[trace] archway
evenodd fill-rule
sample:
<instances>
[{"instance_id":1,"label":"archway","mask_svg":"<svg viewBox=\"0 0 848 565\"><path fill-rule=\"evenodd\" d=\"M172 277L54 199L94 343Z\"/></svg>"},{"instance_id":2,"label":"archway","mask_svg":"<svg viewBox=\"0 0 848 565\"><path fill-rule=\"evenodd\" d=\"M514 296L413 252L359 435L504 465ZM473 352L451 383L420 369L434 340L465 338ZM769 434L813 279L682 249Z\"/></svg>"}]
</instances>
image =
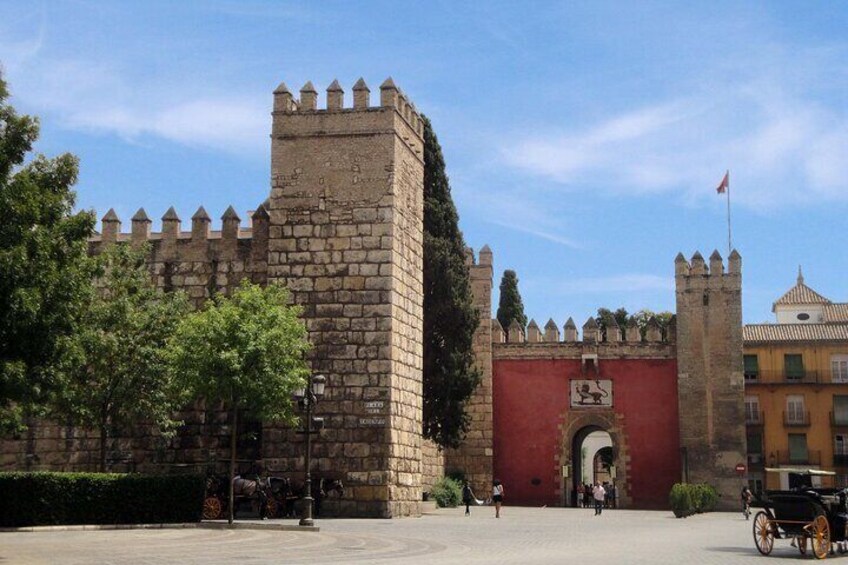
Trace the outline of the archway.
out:
<instances>
[{"instance_id":1,"label":"archway","mask_svg":"<svg viewBox=\"0 0 848 565\"><path fill-rule=\"evenodd\" d=\"M579 485L591 485L596 482L607 483L614 483L616 474L615 457L616 451L612 437L608 431L597 425L587 425L576 432L573 437L571 448L572 459L571 479L571 498L570 502L572 506L580 506L581 502L578 498Z\"/></svg>"}]
</instances>

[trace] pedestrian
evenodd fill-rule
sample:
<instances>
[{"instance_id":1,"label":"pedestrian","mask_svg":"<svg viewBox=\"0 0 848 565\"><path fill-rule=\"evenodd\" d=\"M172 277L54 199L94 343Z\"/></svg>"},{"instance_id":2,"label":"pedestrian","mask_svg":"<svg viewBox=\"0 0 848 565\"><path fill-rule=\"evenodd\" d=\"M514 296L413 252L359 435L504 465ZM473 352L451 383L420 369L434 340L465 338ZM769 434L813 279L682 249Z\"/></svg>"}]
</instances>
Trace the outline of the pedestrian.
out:
<instances>
[{"instance_id":1,"label":"pedestrian","mask_svg":"<svg viewBox=\"0 0 848 565\"><path fill-rule=\"evenodd\" d=\"M595 510L595 515L601 515L605 499L605 490L601 484L600 481L596 481L595 486L593 490L593 494Z\"/></svg>"},{"instance_id":2,"label":"pedestrian","mask_svg":"<svg viewBox=\"0 0 848 565\"><path fill-rule=\"evenodd\" d=\"M578 507L583 507L584 505L585 486L582 482L578 484L576 491L577 493L577 503Z\"/></svg>"},{"instance_id":3,"label":"pedestrian","mask_svg":"<svg viewBox=\"0 0 848 565\"><path fill-rule=\"evenodd\" d=\"M741 489L740 497L742 512L747 521L750 516L750 505L752 498L752 494L748 486L746 485Z\"/></svg>"},{"instance_id":4,"label":"pedestrian","mask_svg":"<svg viewBox=\"0 0 848 565\"><path fill-rule=\"evenodd\" d=\"M591 504L592 496L592 491L593 489L591 484L586 483L584 486L584 507L589 508Z\"/></svg>"},{"instance_id":5,"label":"pedestrian","mask_svg":"<svg viewBox=\"0 0 848 565\"><path fill-rule=\"evenodd\" d=\"M465 515L470 517L470 505L477 500L467 480L465 480L463 485L462 494L462 501L465 506Z\"/></svg>"},{"instance_id":6,"label":"pedestrian","mask_svg":"<svg viewBox=\"0 0 848 565\"><path fill-rule=\"evenodd\" d=\"M610 508L617 508L617 487L614 482L610 486Z\"/></svg>"},{"instance_id":7,"label":"pedestrian","mask_svg":"<svg viewBox=\"0 0 848 565\"><path fill-rule=\"evenodd\" d=\"M504 495L504 489L502 484L500 480L494 478L493 482L492 499L495 506L496 513L495 517L499 518L501 508Z\"/></svg>"}]
</instances>

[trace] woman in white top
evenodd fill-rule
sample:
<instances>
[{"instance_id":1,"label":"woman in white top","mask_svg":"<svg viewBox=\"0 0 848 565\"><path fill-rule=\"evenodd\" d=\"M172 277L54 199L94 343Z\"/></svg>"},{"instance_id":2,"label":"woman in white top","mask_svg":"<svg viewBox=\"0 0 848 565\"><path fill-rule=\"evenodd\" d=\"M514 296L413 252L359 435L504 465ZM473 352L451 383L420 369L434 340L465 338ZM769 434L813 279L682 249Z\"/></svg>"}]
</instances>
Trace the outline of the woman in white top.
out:
<instances>
[{"instance_id":1,"label":"woman in white top","mask_svg":"<svg viewBox=\"0 0 848 565\"><path fill-rule=\"evenodd\" d=\"M503 499L504 491L503 485L498 479L494 479L493 484L492 499L495 505L496 513L496 518L499 518L500 511Z\"/></svg>"}]
</instances>

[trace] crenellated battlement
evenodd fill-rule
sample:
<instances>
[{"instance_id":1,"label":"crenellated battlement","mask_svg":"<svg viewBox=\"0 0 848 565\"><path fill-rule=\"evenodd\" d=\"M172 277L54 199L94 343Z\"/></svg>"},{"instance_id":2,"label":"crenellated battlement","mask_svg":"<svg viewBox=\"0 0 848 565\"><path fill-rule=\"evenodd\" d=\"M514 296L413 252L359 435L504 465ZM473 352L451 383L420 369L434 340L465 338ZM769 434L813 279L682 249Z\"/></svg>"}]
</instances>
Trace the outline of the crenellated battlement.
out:
<instances>
[{"instance_id":1,"label":"crenellated battlement","mask_svg":"<svg viewBox=\"0 0 848 565\"><path fill-rule=\"evenodd\" d=\"M380 86L379 106L371 106L370 89L362 77L352 87L353 97L351 107L344 107L344 91L338 80L334 80L326 89L326 102L324 108L318 109L318 92L310 80L299 91L300 97L296 99L285 83L281 82L274 92L274 114L316 114L378 111L388 109L394 109L419 137L423 136L423 121L413 102L397 87L390 76Z\"/></svg>"},{"instance_id":2,"label":"crenellated battlement","mask_svg":"<svg viewBox=\"0 0 848 565\"><path fill-rule=\"evenodd\" d=\"M678 282L682 278L702 277L714 280L718 280L724 277L734 277L741 280L741 256L735 249L729 254L726 271L721 254L715 249L710 256L708 265L698 250L693 255L690 261L687 261L683 254L679 253L675 259L675 275Z\"/></svg>"},{"instance_id":3,"label":"crenellated battlement","mask_svg":"<svg viewBox=\"0 0 848 565\"><path fill-rule=\"evenodd\" d=\"M496 318L491 320L492 341L496 344L503 344L546 347L551 344L603 344L607 346L629 346L641 344L673 344L675 340L676 322L673 317L664 337L660 323L654 318L650 318L643 333L633 319L624 329L614 322L602 332L595 319L590 317L584 324L580 334L572 318L569 317L563 326L562 334L552 318L548 320L543 329L532 318L525 329L516 320L505 330Z\"/></svg>"},{"instance_id":4,"label":"crenellated battlement","mask_svg":"<svg viewBox=\"0 0 848 565\"><path fill-rule=\"evenodd\" d=\"M212 230L212 220L202 205L191 218L191 230L182 231L182 221L175 209L171 206L161 218L162 229L159 233L151 231L152 222L144 208L140 208L131 219L131 229L128 233L122 231L123 222L112 208L101 218L101 231L88 239L92 244L120 242L142 243L146 241L169 240L195 240L193 241L252 239L256 231L261 232L270 219L264 204L249 213L250 220L246 226L241 226L241 219L231 205L221 217L221 230Z\"/></svg>"},{"instance_id":5,"label":"crenellated battlement","mask_svg":"<svg viewBox=\"0 0 848 565\"><path fill-rule=\"evenodd\" d=\"M163 290L184 289L198 306L217 292L226 293L244 277L258 283L264 283L267 278L267 264L270 217L264 202L256 210L249 213L249 220L246 226L241 225L241 219L231 205L222 215L220 229L212 230L212 219L202 205L191 217L190 230L183 231L181 218L174 208L170 207L161 218L162 229L158 232L151 231L152 221L142 207L131 218L130 232L122 232L122 222L113 208L103 216L101 232L88 239L91 253L97 254L109 245L121 243L136 246L149 245L149 265L157 286Z\"/></svg>"}]
</instances>

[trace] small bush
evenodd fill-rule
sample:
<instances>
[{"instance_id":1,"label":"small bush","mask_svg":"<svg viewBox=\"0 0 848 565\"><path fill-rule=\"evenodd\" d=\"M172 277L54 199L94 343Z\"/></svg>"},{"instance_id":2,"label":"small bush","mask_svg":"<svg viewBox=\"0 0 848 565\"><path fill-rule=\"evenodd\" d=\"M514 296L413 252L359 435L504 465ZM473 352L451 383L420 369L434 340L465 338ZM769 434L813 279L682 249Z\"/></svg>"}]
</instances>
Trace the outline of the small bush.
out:
<instances>
[{"instance_id":1,"label":"small bush","mask_svg":"<svg viewBox=\"0 0 848 565\"><path fill-rule=\"evenodd\" d=\"M0 473L0 527L16 527L40 525L155 523L198 522L201 518L205 481L202 476L190 475L150 476L130 474L64 473L43 472L26 473Z\"/></svg>"},{"instance_id":2,"label":"small bush","mask_svg":"<svg viewBox=\"0 0 848 565\"><path fill-rule=\"evenodd\" d=\"M459 505L461 501L461 494L462 488L461 483L448 477L444 477L435 483L431 491L431 495L436 501L438 507L455 507Z\"/></svg>"},{"instance_id":3,"label":"small bush","mask_svg":"<svg viewBox=\"0 0 848 565\"><path fill-rule=\"evenodd\" d=\"M671 509L676 517L686 517L695 513L709 512L715 509L719 497L717 491L713 486L706 484L699 484L677 483L672 488L669 497Z\"/></svg>"}]
</instances>

